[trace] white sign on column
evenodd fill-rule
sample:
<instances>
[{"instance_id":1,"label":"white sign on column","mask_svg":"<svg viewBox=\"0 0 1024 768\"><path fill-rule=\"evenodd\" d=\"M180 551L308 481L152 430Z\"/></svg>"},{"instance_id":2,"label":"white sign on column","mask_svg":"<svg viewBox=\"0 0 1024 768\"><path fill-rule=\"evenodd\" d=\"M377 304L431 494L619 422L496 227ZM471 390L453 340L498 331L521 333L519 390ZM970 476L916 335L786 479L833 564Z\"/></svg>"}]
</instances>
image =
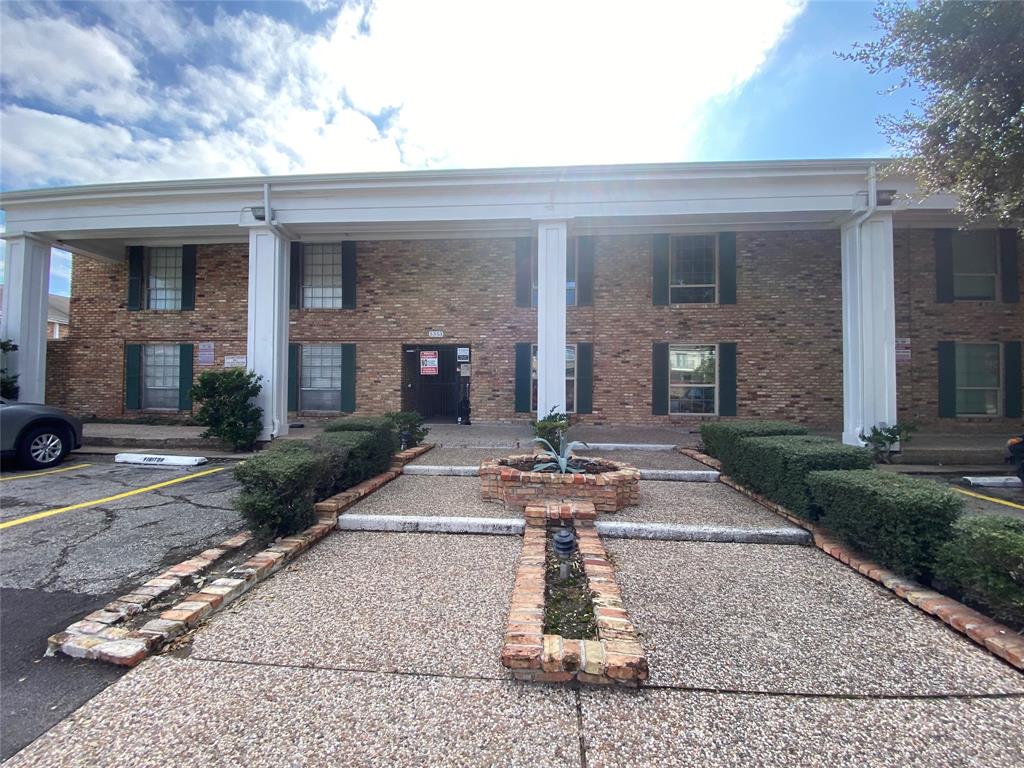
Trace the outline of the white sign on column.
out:
<instances>
[{"instance_id":1,"label":"white sign on column","mask_svg":"<svg viewBox=\"0 0 1024 768\"><path fill-rule=\"evenodd\" d=\"M247 358L248 368L260 376L262 389L256 403L263 409L263 430L259 439L267 440L288 434L287 404L288 354L289 270L288 243L268 228L254 228L249 230L249 260Z\"/></svg>"},{"instance_id":2,"label":"white sign on column","mask_svg":"<svg viewBox=\"0 0 1024 768\"><path fill-rule=\"evenodd\" d=\"M18 376L19 401L29 403L45 403L46 331L49 293L50 243L27 237L12 237L6 241L5 288L3 295L3 312L0 338L9 339L18 346L18 350L7 354L6 365L9 372Z\"/></svg>"},{"instance_id":3,"label":"white sign on column","mask_svg":"<svg viewBox=\"0 0 1024 768\"><path fill-rule=\"evenodd\" d=\"M897 421L895 307L892 215L878 213L858 228L854 223L842 229L843 357L844 412L843 443L860 446L859 434L870 432L872 426L891 426Z\"/></svg>"},{"instance_id":4,"label":"white sign on column","mask_svg":"<svg viewBox=\"0 0 1024 768\"><path fill-rule=\"evenodd\" d=\"M538 224L538 331L537 335L538 349L537 359L538 394L537 401L538 413L541 418L553 409L557 412L565 412L566 278L567 226L566 221L543 221Z\"/></svg>"}]
</instances>

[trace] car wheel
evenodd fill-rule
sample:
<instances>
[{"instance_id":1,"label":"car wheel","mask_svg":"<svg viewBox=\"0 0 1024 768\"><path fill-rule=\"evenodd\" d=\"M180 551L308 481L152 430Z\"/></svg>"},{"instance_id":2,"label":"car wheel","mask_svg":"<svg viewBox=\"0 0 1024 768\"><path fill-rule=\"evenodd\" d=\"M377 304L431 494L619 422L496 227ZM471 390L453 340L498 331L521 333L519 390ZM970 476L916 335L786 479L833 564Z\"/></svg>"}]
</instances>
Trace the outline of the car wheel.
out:
<instances>
[{"instance_id":1,"label":"car wheel","mask_svg":"<svg viewBox=\"0 0 1024 768\"><path fill-rule=\"evenodd\" d=\"M44 426L29 430L22 438L19 444L18 451L22 464L30 468L40 469L51 467L61 462L69 450L69 445L65 431L57 427L48 427Z\"/></svg>"}]
</instances>

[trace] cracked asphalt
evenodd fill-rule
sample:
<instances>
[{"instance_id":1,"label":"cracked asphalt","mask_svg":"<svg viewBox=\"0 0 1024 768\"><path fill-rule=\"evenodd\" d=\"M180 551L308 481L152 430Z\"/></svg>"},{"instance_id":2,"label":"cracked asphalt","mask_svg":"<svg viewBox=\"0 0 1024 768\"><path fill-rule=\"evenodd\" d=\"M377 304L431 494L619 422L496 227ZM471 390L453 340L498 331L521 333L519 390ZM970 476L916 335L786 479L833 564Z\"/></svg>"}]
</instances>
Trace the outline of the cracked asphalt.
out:
<instances>
[{"instance_id":1,"label":"cracked asphalt","mask_svg":"<svg viewBox=\"0 0 1024 768\"><path fill-rule=\"evenodd\" d=\"M4 690L0 722L0 759L6 759L119 678L125 669L61 657L44 658L47 637L175 563L217 543L245 527L243 521L231 505L236 483L228 470L124 498L8 527L0 532L0 686ZM91 465L51 474L32 474L5 465L0 483L0 525L40 512L110 497L210 468L183 469L126 466L110 463L110 458L74 455L61 469L84 463Z\"/></svg>"}]
</instances>

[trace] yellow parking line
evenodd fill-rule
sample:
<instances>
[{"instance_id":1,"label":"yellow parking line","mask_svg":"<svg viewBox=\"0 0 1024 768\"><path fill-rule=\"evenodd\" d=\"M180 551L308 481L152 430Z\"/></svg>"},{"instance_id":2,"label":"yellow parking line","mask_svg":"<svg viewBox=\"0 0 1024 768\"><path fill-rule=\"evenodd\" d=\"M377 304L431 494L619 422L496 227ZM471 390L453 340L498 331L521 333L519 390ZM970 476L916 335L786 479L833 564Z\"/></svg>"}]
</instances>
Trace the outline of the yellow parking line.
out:
<instances>
[{"instance_id":1,"label":"yellow parking line","mask_svg":"<svg viewBox=\"0 0 1024 768\"><path fill-rule=\"evenodd\" d=\"M42 519L66 512L98 505L119 500L197 478L223 471L229 467L218 467L203 471L103 498L36 513L12 520L0 523L0 529L4 529L18 525Z\"/></svg>"},{"instance_id":2,"label":"yellow parking line","mask_svg":"<svg viewBox=\"0 0 1024 768\"><path fill-rule=\"evenodd\" d=\"M58 473L66 472L68 471L93 466L89 463L83 463L81 464L73 465L50 470L41 471L11 476L0 477L0 482L4 482L22 479L31 478Z\"/></svg>"},{"instance_id":3,"label":"yellow parking line","mask_svg":"<svg viewBox=\"0 0 1024 768\"><path fill-rule=\"evenodd\" d=\"M1024 505L1019 504L1001 499L962 489L958 488L953 488L953 490L965 495L1003 505L1017 509L1024 510Z\"/></svg>"}]
</instances>

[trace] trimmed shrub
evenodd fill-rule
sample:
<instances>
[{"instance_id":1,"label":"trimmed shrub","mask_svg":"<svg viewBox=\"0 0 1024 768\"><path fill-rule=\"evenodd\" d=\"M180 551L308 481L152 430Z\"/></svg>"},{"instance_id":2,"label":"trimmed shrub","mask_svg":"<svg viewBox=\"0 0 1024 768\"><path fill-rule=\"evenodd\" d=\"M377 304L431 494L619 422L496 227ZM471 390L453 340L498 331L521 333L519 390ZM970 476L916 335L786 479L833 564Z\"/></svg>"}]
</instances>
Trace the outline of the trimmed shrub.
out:
<instances>
[{"instance_id":1,"label":"trimmed shrub","mask_svg":"<svg viewBox=\"0 0 1024 768\"><path fill-rule=\"evenodd\" d=\"M424 426L424 419L418 412L413 411L388 412L385 417L393 426L398 434L400 441L403 432L408 432L408 440L404 448L411 448L422 444L429 432L429 428Z\"/></svg>"},{"instance_id":2,"label":"trimmed shrub","mask_svg":"<svg viewBox=\"0 0 1024 768\"><path fill-rule=\"evenodd\" d=\"M1005 623L1018 630L1024 630L1024 519L1000 516L965 516L953 525L953 537L939 548L934 565L933 580L937 587L951 592L955 596L989 616Z\"/></svg>"},{"instance_id":3,"label":"trimmed shrub","mask_svg":"<svg viewBox=\"0 0 1024 768\"><path fill-rule=\"evenodd\" d=\"M544 418L532 423L535 437L546 440L557 452L561 450L560 444L563 438L567 436L569 425L569 418L567 414L556 412L553 408ZM532 445L536 449L541 446L537 442Z\"/></svg>"},{"instance_id":4,"label":"trimmed shrub","mask_svg":"<svg viewBox=\"0 0 1024 768\"><path fill-rule=\"evenodd\" d=\"M736 441L745 437L784 435L807 435L807 429L801 426L782 421L754 420L756 421L721 421L705 422L700 425L700 432L704 452L725 462Z\"/></svg>"},{"instance_id":5,"label":"trimmed shrub","mask_svg":"<svg viewBox=\"0 0 1024 768\"><path fill-rule=\"evenodd\" d=\"M383 430L371 431L348 431L325 433L317 437L313 442L314 449L325 457L326 467L319 498L323 498L347 489L369 478L389 470L394 451L390 434Z\"/></svg>"},{"instance_id":6,"label":"trimmed shrub","mask_svg":"<svg viewBox=\"0 0 1024 768\"><path fill-rule=\"evenodd\" d=\"M253 400L261 390L260 377L254 373L241 368L203 371L190 391L190 397L199 405L195 418L197 422L208 427L201 436L218 438L230 444L237 450L251 450L262 429L262 409L254 404Z\"/></svg>"},{"instance_id":7,"label":"trimmed shrub","mask_svg":"<svg viewBox=\"0 0 1024 768\"><path fill-rule=\"evenodd\" d=\"M872 454L867 449L849 446L825 437L805 435L781 435L766 437L747 437L739 439L728 449L723 468L733 478L787 508L794 513L809 520L817 520L818 512L807 487L807 476L811 471L838 469L850 470L869 469L873 466Z\"/></svg>"},{"instance_id":8,"label":"trimmed shrub","mask_svg":"<svg viewBox=\"0 0 1024 768\"><path fill-rule=\"evenodd\" d=\"M308 443L297 441L283 441L274 443L263 452L237 465L234 470L234 476L242 486L234 504L244 516L255 534L262 538L291 535L311 525L314 521L314 507L317 489L322 485L326 467L325 456Z\"/></svg>"},{"instance_id":9,"label":"trimmed shrub","mask_svg":"<svg viewBox=\"0 0 1024 768\"><path fill-rule=\"evenodd\" d=\"M821 524L843 540L885 566L911 578L929 580L939 547L948 541L963 505L958 496L934 482L881 471L865 470L861 471L820 471L811 473L807 481L817 505L823 510Z\"/></svg>"}]
</instances>

